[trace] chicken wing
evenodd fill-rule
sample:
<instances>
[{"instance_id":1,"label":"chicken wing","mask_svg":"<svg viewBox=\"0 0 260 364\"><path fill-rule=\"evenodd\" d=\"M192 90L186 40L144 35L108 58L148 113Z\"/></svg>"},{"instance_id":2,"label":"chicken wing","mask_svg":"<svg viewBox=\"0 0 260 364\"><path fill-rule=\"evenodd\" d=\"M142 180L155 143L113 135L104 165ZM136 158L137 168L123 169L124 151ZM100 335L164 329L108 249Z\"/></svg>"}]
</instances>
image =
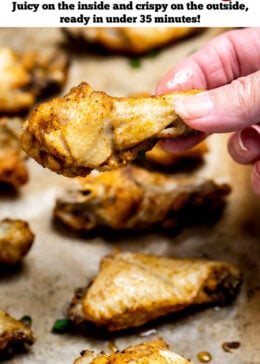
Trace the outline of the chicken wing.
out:
<instances>
[{"instance_id":1,"label":"chicken wing","mask_svg":"<svg viewBox=\"0 0 260 364\"><path fill-rule=\"evenodd\" d=\"M186 37L199 31L199 28L184 27L178 28L172 27L164 28L162 27L158 28L154 27L144 28L133 27L129 28L101 28L85 27L83 28L66 28L65 32L74 42L78 40L82 43L91 44L99 44L108 49L114 51L120 51L132 54L142 54L159 47L161 47L169 43Z\"/></svg>"},{"instance_id":2,"label":"chicken wing","mask_svg":"<svg viewBox=\"0 0 260 364\"><path fill-rule=\"evenodd\" d=\"M22 126L22 121L18 118L0 118L0 182L4 182L11 185L15 188L17 188L24 184L28 181L28 172L25 164L25 160L27 156L22 150L20 146L20 134Z\"/></svg>"},{"instance_id":3,"label":"chicken wing","mask_svg":"<svg viewBox=\"0 0 260 364\"><path fill-rule=\"evenodd\" d=\"M0 48L0 114L18 114L31 108L35 103L38 98L42 96L46 91L51 92L60 90L65 83L67 78L68 60L64 54L56 52L52 54L45 55L34 52L19 53L7 48Z\"/></svg>"},{"instance_id":4,"label":"chicken wing","mask_svg":"<svg viewBox=\"0 0 260 364\"><path fill-rule=\"evenodd\" d=\"M66 224L76 230L90 230L97 227L106 227L116 230L140 230L153 227L178 228L194 223L204 223L212 221L220 215L226 203L226 198L230 191L230 187L226 184L217 184L212 181L196 177L176 177L150 171L129 165L129 166L97 175L90 175L85 178L80 178L73 180L74 186L66 192L64 197L57 200L54 215Z\"/></svg>"},{"instance_id":5,"label":"chicken wing","mask_svg":"<svg viewBox=\"0 0 260 364\"><path fill-rule=\"evenodd\" d=\"M238 269L227 263L197 259L177 259L134 253L124 252L114 254L104 257L101 263L99 272L87 288L81 292L77 291L69 309L69 316L73 322L79 323L90 321L100 326L105 326L110 332L139 326L149 321L168 314L182 310L192 305L200 305L208 303L222 303L230 301L236 294L240 285L241 277Z\"/></svg>"},{"instance_id":6,"label":"chicken wing","mask_svg":"<svg viewBox=\"0 0 260 364\"><path fill-rule=\"evenodd\" d=\"M6 312L0 308L0 358L14 354L15 348L18 347L25 345L23 344L31 345L34 343L35 339L33 335L32 331L29 325L25 321L21 320L17 320L12 317Z\"/></svg>"},{"instance_id":7,"label":"chicken wing","mask_svg":"<svg viewBox=\"0 0 260 364\"><path fill-rule=\"evenodd\" d=\"M171 93L161 96L129 98L120 98L112 97L103 92L96 92L86 83L82 83L77 87L73 88L64 98L56 98L37 107L25 124L21 140L23 149L38 162L56 172L69 176L86 176L92 169L109 170L125 165L132 160L138 157L139 152L150 149L161 138L172 137L196 132L188 127L177 115L173 109L173 100L179 92ZM200 91L193 90L186 93L195 93Z\"/></svg>"},{"instance_id":8,"label":"chicken wing","mask_svg":"<svg viewBox=\"0 0 260 364\"><path fill-rule=\"evenodd\" d=\"M208 151L208 147L206 142L202 141L197 145L190 149L183 151L172 153L173 152L168 152L163 149L158 142L150 151L145 152L145 160L154 165L165 167L172 167L180 162L189 161L202 161L205 155Z\"/></svg>"},{"instance_id":9,"label":"chicken wing","mask_svg":"<svg viewBox=\"0 0 260 364\"><path fill-rule=\"evenodd\" d=\"M131 346L120 352L110 354L99 353L94 351L86 350L82 352L81 357L75 360L73 364L126 364L130 363L135 364L192 364L191 360L187 360L182 357L169 349L169 345L165 341L161 339L157 339L155 340Z\"/></svg>"},{"instance_id":10,"label":"chicken wing","mask_svg":"<svg viewBox=\"0 0 260 364\"><path fill-rule=\"evenodd\" d=\"M31 230L27 222L20 220L4 219L0 221L0 264L15 264L21 260L28 252L32 245L34 240L34 235Z\"/></svg>"}]
</instances>

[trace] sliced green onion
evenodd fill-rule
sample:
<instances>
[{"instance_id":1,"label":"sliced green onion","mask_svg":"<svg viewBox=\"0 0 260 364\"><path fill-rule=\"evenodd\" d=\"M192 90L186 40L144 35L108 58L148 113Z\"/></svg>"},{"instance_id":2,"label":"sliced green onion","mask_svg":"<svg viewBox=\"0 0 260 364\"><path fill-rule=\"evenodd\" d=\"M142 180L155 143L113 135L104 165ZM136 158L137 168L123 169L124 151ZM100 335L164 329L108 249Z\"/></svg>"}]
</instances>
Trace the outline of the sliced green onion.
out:
<instances>
[{"instance_id":1,"label":"sliced green onion","mask_svg":"<svg viewBox=\"0 0 260 364\"><path fill-rule=\"evenodd\" d=\"M32 319L29 315L25 315L19 320L22 321L29 325L30 327L32 324Z\"/></svg>"},{"instance_id":2,"label":"sliced green onion","mask_svg":"<svg viewBox=\"0 0 260 364\"><path fill-rule=\"evenodd\" d=\"M129 60L131 67L136 68L140 68L142 63L140 58L133 58Z\"/></svg>"},{"instance_id":3,"label":"sliced green onion","mask_svg":"<svg viewBox=\"0 0 260 364\"><path fill-rule=\"evenodd\" d=\"M54 324L52 328L52 332L55 333L65 333L70 326L71 322L69 319L57 319Z\"/></svg>"}]
</instances>

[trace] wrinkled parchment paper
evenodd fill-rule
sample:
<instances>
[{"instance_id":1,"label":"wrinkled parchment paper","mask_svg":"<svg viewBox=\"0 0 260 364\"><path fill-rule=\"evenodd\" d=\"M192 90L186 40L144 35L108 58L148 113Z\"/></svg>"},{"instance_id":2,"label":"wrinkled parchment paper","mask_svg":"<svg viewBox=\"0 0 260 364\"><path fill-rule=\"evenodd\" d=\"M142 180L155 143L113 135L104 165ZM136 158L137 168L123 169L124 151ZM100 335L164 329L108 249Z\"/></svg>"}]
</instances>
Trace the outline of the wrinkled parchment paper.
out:
<instances>
[{"instance_id":1,"label":"wrinkled parchment paper","mask_svg":"<svg viewBox=\"0 0 260 364\"><path fill-rule=\"evenodd\" d=\"M0 218L8 217L26 219L36 235L35 244L19 269L0 274L0 305L15 317L20 319L24 314L32 316L32 327L37 340L27 353L21 354L6 362L10 364L71 364L83 349L92 348L110 351L112 338L92 336L91 331L87 336L69 334L59 335L51 333L51 329L56 319L64 317L75 288L86 285L97 271L101 257L116 248L168 256L189 257L207 257L218 260L223 260L239 266L243 273L244 279L241 291L234 303L226 307L215 307L178 317L170 317L151 326L151 332L141 328L130 334L113 337L113 343L120 350L129 345L157 337L162 337L169 343L172 349L197 363L197 352L207 351L212 354L212 363L260 364L260 295L259 291L260 225L260 198L253 195L250 186L250 167L240 166L233 162L226 151L226 135L214 135L209 138L210 151L205 164L197 173L231 184L233 191L222 219L212 227L199 227L187 228L177 235L153 233L106 238L102 236L82 237L54 224L52 220L52 211L56 198L71 181L44 169L32 160L27 161L31 180L16 194L6 190L0 191ZM62 94L83 80L87 81L95 90L103 90L115 96L123 96L138 92L153 92L157 83L164 73L173 65L202 46L209 39L223 30L212 28L184 41L166 47L154 58L142 58L140 69L131 68L128 57L116 55L102 55L91 53L75 53L71 50L71 63L68 82ZM0 29L0 44L13 47L18 50L39 50L46 51L64 46L64 37L60 29L48 28L7 29ZM240 341L241 347L231 353L225 352L222 347L223 342Z\"/></svg>"}]
</instances>

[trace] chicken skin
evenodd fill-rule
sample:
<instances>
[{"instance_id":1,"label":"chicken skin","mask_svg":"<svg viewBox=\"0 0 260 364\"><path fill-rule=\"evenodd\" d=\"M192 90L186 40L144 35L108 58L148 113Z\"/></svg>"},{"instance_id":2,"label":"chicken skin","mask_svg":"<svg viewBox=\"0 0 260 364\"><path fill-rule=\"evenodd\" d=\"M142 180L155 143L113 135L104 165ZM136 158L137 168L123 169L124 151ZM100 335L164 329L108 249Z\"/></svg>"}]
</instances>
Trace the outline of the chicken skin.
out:
<instances>
[{"instance_id":1,"label":"chicken skin","mask_svg":"<svg viewBox=\"0 0 260 364\"><path fill-rule=\"evenodd\" d=\"M109 228L115 230L142 230L155 227L170 228L180 228L195 223L202 223L213 222L221 213L226 203L226 198L230 192L230 187L226 184L217 184L211 180L207 180L196 177L176 177L156 172L152 172L130 165L129 166L97 175L90 175L84 178L74 179L72 187L61 197L57 201L54 211L54 215L65 224L76 230L90 230L96 228Z\"/></svg>"},{"instance_id":2,"label":"chicken skin","mask_svg":"<svg viewBox=\"0 0 260 364\"><path fill-rule=\"evenodd\" d=\"M6 312L0 308L0 361L2 357L3 358L8 357L13 354L14 354L15 348L19 348L25 344L31 345L34 343L35 339L33 335L32 331L29 325L25 321L21 320L17 320L11 316Z\"/></svg>"},{"instance_id":3,"label":"chicken skin","mask_svg":"<svg viewBox=\"0 0 260 364\"><path fill-rule=\"evenodd\" d=\"M28 172L25 163L27 156L22 150L20 146L20 134L22 126L22 120L18 118L6 118L2 117L4 118L0 118L0 182L3 182L9 184L15 188L17 188L25 184L28 180Z\"/></svg>"},{"instance_id":4,"label":"chicken skin","mask_svg":"<svg viewBox=\"0 0 260 364\"><path fill-rule=\"evenodd\" d=\"M56 52L52 54L45 55L34 52L30 52L18 53L11 49L2 47L0 51L0 115L16 115L29 110L35 103L46 91L51 92L60 90L65 83L67 78L68 64L68 58L62 53Z\"/></svg>"},{"instance_id":5,"label":"chicken skin","mask_svg":"<svg viewBox=\"0 0 260 364\"><path fill-rule=\"evenodd\" d=\"M109 50L114 51L125 52L131 54L142 54L154 49L161 47L169 43L186 37L198 31L198 28L184 27L178 28L172 27L164 28L162 27L158 28L154 27L144 28L133 27L129 28L116 28L110 27L108 28L79 27L75 28L66 28L65 32L74 42L78 40L82 43L91 44L99 44Z\"/></svg>"},{"instance_id":6,"label":"chicken skin","mask_svg":"<svg viewBox=\"0 0 260 364\"><path fill-rule=\"evenodd\" d=\"M100 353L93 351L87 350L83 351L81 357L76 359L73 364L130 364L128 363L137 364L192 364L192 362L183 358L179 355L169 349L169 345L165 341L161 339L157 339L155 340L131 346L120 352L109 354Z\"/></svg>"},{"instance_id":7,"label":"chicken skin","mask_svg":"<svg viewBox=\"0 0 260 364\"><path fill-rule=\"evenodd\" d=\"M155 256L138 253L122 252L107 256L102 259L99 272L86 289L81 292L77 292L69 309L69 317L75 322L80 324L85 321L90 321L99 326L105 326L110 332L139 326L149 321L174 312L180 311L192 305L200 305L208 303L222 303L227 302L235 296L241 281L240 271L233 266L222 262L210 261L199 259L178 259Z\"/></svg>"},{"instance_id":8,"label":"chicken skin","mask_svg":"<svg viewBox=\"0 0 260 364\"><path fill-rule=\"evenodd\" d=\"M10 265L15 264L22 260L23 257L27 254L31 247L33 243L34 239L34 235L29 226L27 222L21 220L7 219L7 218L0 221L0 265Z\"/></svg>"},{"instance_id":9,"label":"chicken skin","mask_svg":"<svg viewBox=\"0 0 260 364\"><path fill-rule=\"evenodd\" d=\"M173 110L173 100L180 92L171 93L160 96L124 98L112 97L103 92L94 91L87 83L82 83L77 87L73 88L68 94L61 98L56 98L40 105L34 110L25 125L21 139L23 149L32 157L42 165L58 173L68 176L85 176L95 169L102 171L114 169L127 164L134 159L143 151L149 150L159 139L179 136L197 132L188 127ZM191 90L186 93L195 93L200 91Z\"/></svg>"}]
</instances>

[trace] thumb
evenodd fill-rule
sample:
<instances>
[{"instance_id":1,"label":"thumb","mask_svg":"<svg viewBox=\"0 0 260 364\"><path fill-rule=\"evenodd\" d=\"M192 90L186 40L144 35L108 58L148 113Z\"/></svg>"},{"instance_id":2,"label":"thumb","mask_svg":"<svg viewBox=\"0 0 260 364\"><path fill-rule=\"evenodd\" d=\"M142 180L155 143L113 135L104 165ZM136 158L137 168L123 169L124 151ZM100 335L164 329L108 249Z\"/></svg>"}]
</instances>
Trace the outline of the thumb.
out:
<instances>
[{"instance_id":1,"label":"thumb","mask_svg":"<svg viewBox=\"0 0 260 364\"><path fill-rule=\"evenodd\" d=\"M216 132L227 132L239 130L245 127L260 121L260 94L259 90L260 80L260 71L245 77L240 78L227 85L192 96L179 96L174 102L174 107L177 114L181 116L188 125L195 129L209 133Z\"/></svg>"}]
</instances>

